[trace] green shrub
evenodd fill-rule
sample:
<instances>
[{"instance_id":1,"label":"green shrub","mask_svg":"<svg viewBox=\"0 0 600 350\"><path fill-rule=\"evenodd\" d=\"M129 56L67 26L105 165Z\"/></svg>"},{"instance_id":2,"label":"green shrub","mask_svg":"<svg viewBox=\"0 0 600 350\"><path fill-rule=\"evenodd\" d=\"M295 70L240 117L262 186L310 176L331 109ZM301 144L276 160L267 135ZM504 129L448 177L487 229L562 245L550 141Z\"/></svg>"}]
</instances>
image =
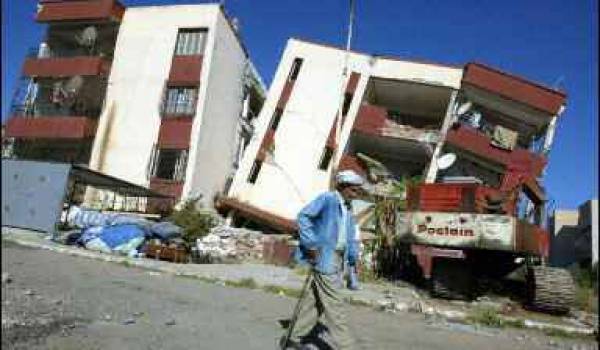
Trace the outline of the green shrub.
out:
<instances>
[{"instance_id":1,"label":"green shrub","mask_svg":"<svg viewBox=\"0 0 600 350\"><path fill-rule=\"evenodd\" d=\"M189 244L194 244L197 238L203 237L209 233L212 228L218 225L219 221L212 212L203 210L197 206L198 199L187 200L182 208L178 210L174 210L167 220L183 228L184 232L182 238Z\"/></svg>"},{"instance_id":2,"label":"green shrub","mask_svg":"<svg viewBox=\"0 0 600 350\"><path fill-rule=\"evenodd\" d=\"M498 314L497 310L492 308L486 307L484 308L478 308L467 317L467 320L473 323L482 325L490 327L503 328L506 324Z\"/></svg>"},{"instance_id":3,"label":"green shrub","mask_svg":"<svg viewBox=\"0 0 600 350\"><path fill-rule=\"evenodd\" d=\"M573 276L576 286L575 306L579 309L589 312L598 312L598 266L597 264L593 267L580 266L577 264L570 267L570 270Z\"/></svg>"}]
</instances>

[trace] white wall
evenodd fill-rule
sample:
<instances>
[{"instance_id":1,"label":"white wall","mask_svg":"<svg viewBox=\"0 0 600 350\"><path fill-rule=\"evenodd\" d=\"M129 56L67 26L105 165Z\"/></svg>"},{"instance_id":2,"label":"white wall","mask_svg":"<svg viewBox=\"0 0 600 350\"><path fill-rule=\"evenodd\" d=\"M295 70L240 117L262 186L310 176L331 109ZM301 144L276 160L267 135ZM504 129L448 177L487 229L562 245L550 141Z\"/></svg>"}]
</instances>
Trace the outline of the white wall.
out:
<instances>
[{"instance_id":1,"label":"white wall","mask_svg":"<svg viewBox=\"0 0 600 350\"><path fill-rule=\"evenodd\" d=\"M112 122L106 133L107 139L103 142L101 137L97 138L93 147L91 167L106 173L140 185L148 185L149 181L146 172L153 145L157 141L160 124L159 108L165 83L168 77L179 28L194 27L209 27L209 43L214 35L214 26L219 10L218 5L182 5L176 6L130 7L125 12L119 31L105 101L106 112L102 114L99 123L99 132L105 129L112 114ZM202 70L201 85L205 82L210 67L204 66ZM206 50L207 61L210 61L210 50ZM105 158L103 164L99 164L99 158ZM201 99L197 106L204 106ZM114 108L112 113L107 110Z\"/></svg>"},{"instance_id":2,"label":"white wall","mask_svg":"<svg viewBox=\"0 0 600 350\"><path fill-rule=\"evenodd\" d=\"M230 192L230 196L275 214L293 219L301 207L319 193L327 189L328 173L318 170L318 164L339 106L342 87L346 87L346 81L341 82L344 51L326 46L290 39L287 44L257 123L256 132L237 172ZM429 83L459 89L463 69L383 58L373 59L367 55L352 52L349 59L349 70L362 74L342 131L341 144L346 144L364 92L369 76ZM255 184L248 183L247 178L287 78L293 61L297 56L304 59L301 69L275 135L275 150L271 161L265 161Z\"/></svg>"},{"instance_id":3,"label":"white wall","mask_svg":"<svg viewBox=\"0 0 600 350\"><path fill-rule=\"evenodd\" d=\"M201 82L199 111L192 127L192 134L190 154L183 193L183 199L191 197L195 198L202 194L202 203L206 206L211 206L214 195L223 190L225 183L233 168L238 140L237 136L239 119L243 104L243 83L246 61L246 56L224 16L219 12L215 19L214 34L207 44L207 48L211 53L204 62L203 69L209 73Z\"/></svg>"}]
</instances>

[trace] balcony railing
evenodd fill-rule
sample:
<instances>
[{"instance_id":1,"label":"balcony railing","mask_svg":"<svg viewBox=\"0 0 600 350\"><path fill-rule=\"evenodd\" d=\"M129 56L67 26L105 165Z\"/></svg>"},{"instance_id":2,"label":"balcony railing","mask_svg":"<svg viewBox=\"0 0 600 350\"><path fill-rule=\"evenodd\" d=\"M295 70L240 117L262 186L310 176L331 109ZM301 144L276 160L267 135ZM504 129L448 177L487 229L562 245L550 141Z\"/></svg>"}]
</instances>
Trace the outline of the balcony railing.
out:
<instances>
[{"instance_id":1,"label":"balcony railing","mask_svg":"<svg viewBox=\"0 0 600 350\"><path fill-rule=\"evenodd\" d=\"M99 117L101 110L100 108L86 108L81 106L76 103L71 106L61 106L57 104L49 103L34 103L30 104L13 105L11 111L11 116L24 117L29 117L33 118L38 117L66 117L70 116L87 117L95 118Z\"/></svg>"},{"instance_id":2,"label":"balcony railing","mask_svg":"<svg viewBox=\"0 0 600 350\"><path fill-rule=\"evenodd\" d=\"M162 106L161 110L163 118L164 117L191 116L195 115L196 107L196 103L188 101L183 102L179 102L165 101Z\"/></svg>"},{"instance_id":3,"label":"balcony railing","mask_svg":"<svg viewBox=\"0 0 600 350\"><path fill-rule=\"evenodd\" d=\"M39 59L62 58L85 57L94 57L99 56L108 60L111 60L112 53L108 53L102 52L96 48L74 47L67 48L53 47L33 47L28 50L26 57L32 59Z\"/></svg>"}]
</instances>

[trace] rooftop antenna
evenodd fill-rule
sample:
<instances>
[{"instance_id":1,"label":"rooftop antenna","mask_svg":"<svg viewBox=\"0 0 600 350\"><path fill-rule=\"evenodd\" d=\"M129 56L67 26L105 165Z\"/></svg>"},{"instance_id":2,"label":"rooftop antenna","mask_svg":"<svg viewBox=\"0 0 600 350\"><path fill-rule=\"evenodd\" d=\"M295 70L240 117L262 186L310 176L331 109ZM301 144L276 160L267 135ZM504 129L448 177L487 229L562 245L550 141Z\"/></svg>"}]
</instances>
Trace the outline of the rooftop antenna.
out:
<instances>
[{"instance_id":1,"label":"rooftop antenna","mask_svg":"<svg viewBox=\"0 0 600 350\"><path fill-rule=\"evenodd\" d=\"M552 86L553 89L558 90L563 83L565 79L565 77L564 75L560 75L555 81Z\"/></svg>"},{"instance_id":2,"label":"rooftop antenna","mask_svg":"<svg viewBox=\"0 0 600 350\"><path fill-rule=\"evenodd\" d=\"M330 189L335 189L335 175L337 172L338 167L336 164L336 159L340 150L340 146L341 124L345 90L344 87L347 76L348 61L353 31L353 27L355 7L355 0L350 0L349 18L348 25L344 60L341 80L338 114L336 119L335 138L335 147L332 156L333 164L330 179Z\"/></svg>"}]
</instances>

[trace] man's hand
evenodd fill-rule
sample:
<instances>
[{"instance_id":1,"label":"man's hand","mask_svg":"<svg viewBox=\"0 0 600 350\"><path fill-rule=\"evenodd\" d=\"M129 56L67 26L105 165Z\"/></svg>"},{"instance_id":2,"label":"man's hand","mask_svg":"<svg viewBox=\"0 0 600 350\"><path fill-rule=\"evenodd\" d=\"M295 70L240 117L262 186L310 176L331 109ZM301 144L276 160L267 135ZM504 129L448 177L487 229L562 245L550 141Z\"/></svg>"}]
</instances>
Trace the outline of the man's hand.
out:
<instances>
[{"instance_id":1,"label":"man's hand","mask_svg":"<svg viewBox=\"0 0 600 350\"><path fill-rule=\"evenodd\" d=\"M317 260L319 255L319 251L316 249L308 249L307 252L308 262L313 265L317 263Z\"/></svg>"}]
</instances>

